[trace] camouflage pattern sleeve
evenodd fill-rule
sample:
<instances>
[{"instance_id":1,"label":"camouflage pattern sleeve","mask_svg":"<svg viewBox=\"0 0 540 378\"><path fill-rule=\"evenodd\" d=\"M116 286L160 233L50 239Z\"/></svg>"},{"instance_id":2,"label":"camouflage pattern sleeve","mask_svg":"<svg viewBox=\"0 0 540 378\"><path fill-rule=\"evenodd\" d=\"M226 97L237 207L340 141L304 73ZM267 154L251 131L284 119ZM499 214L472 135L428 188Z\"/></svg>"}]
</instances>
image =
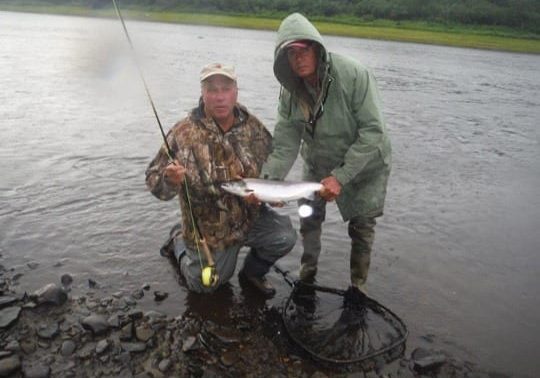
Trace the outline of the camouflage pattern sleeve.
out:
<instances>
[{"instance_id":1,"label":"camouflage pattern sleeve","mask_svg":"<svg viewBox=\"0 0 540 378\"><path fill-rule=\"evenodd\" d=\"M165 167L170 163L165 144L163 143L157 154L151 162L146 170L146 185L153 195L159 199L165 201L170 200L175 197L178 192L178 187L169 185L164 178L163 173ZM167 135L167 141L172 150L174 155L176 156L178 151L178 147L175 136L174 137L176 125Z\"/></svg>"}]
</instances>

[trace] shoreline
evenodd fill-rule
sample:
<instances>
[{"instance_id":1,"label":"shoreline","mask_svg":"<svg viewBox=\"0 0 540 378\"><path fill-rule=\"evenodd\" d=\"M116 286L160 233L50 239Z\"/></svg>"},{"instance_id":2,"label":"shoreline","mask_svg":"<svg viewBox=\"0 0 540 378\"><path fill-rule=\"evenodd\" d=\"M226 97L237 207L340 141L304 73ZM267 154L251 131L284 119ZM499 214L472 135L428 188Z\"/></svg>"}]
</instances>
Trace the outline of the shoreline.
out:
<instances>
[{"instance_id":1,"label":"shoreline","mask_svg":"<svg viewBox=\"0 0 540 378\"><path fill-rule=\"evenodd\" d=\"M416 376L424 374L434 377L461 376L490 377L489 373L481 370L473 363L456 359L446 352L429 348L417 348L412 351L401 350L399 354L341 367L322 365L305 356L287 339L278 309L267 306L258 293L246 291L245 301L239 302L233 297L227 312L216 314L209 307L219 308L227 296L227 289L211 294L188 294L190 306L184 313L171 317L159 312L159 302L167 301L168 293L157 291L148 284L142 283L138 289L129 291L122 287L108 288L116 291L109 293L92 279L88 279L86 290L76 296L70 287L81 284L68 274L63 274L59 283L50 283L31 293L19 284L19 279L29 267L30 271L36 266L28 262L26 267L13 268L0 266L0 376L21 377L79 376L92 377L112 376L131 377L203 376L208 377L220 376L231 377L241 376L310 377L326 378L332 376L346 378L362 375L377 378L392 376ZM155 305L149 310L143 310L138 303L146 296L154 297Z\"/></svg>"},{"instance_id":2,"label":"shoreline","mask_svg":"<svg viewBox=\"0 0 540 378\"><path fill-rule=\"evenodd\" d=\"M315 18L313 22L322 34L335 36L415 43L508 52L532 54L540 54L540 39L496 35L497 31L484 30L480 29L474 32L470 29L464 29L452 32L436 30L436 26L432 28L415 27L413 23L405 23L403 27L391 26L360 25L323 21L317 21ZM234 16L228 15L189 13L122 9L123 18L142 21L214 26L260 30L277 30L281 20L267 17ZM105 18L116 18L113 8L97 9L91 9L73 6L28 6L1 4L0 11L79 16Z\"/></svg>"}]
</instances>

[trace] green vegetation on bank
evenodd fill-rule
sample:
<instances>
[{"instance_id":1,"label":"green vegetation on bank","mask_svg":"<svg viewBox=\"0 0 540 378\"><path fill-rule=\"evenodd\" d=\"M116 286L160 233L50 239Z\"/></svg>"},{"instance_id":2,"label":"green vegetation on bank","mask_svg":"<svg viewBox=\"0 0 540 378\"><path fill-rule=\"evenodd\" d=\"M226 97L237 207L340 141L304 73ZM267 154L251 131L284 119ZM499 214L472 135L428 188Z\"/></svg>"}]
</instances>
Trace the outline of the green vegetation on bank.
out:
<instances>
[{"instance_id":1,"label":"green vegetation on bank","mask_svg":"<svg viewBox=\"0 0 540 378\"><path fill-rule=\"evenodd\" d=\"M540 36L536 34L504 27L483 26L475 25L450 25L420 21L405 21L377 20L363 21L354 17L338 16L331 17L311 17L323 35L332 35L433 44L539 54L540 50ZM243 15L188 13L173 11L157 11L147 7L143 8L131 6L123 9L124 18L161 22L197 24L255 29L277 30L281 20L286 13L269 17L255 17ZM0 10L77 15L95 17L116 17L112 7L104 7L92 8L75 5L45 4L43 2L31 4L21 4L16 1L0 1Z\"/></svg>"}]
</instances>

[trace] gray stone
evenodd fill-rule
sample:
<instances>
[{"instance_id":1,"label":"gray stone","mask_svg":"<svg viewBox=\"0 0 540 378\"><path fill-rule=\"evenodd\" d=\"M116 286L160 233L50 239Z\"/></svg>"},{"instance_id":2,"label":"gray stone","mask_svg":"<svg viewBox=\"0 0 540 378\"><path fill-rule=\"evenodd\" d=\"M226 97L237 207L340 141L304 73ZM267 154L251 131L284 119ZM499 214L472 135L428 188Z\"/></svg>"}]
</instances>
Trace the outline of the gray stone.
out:
<instances>
[{"instance_id":1,"label":"gray stone","mask_svg":"<svg viewBox=\"0 0 540 378\"><path fill-rule=\"evenodd\" d=\"M128 341L132 339L133 335L133 325L132 323L128 323L120 330L120 334L119 336L120 340L124 341Z\"/></svg>"},{"instance_id":2,"label":"gray stone","mask_svg":"<svg viewBox=\"0 0 540 378\"><path fill-rule=\"evenodd\" d=\"M71 355L75 350L76 348L76 344L71 340L67 340L63 342L61 348L61 354L66 357Z\"/></svg>"},{"instance_id":3,"label":"gray stone","mask_svg":"<svg viewBox=\"0 0 540 378\"><path fill-rule=\"evenodd\" d=\"M69 274L63 274L60 279L61 283L64 287L68 287L69 286L73 283L73 279L71 275Z\"/></svg>"},{"instance_id":4,"label":"gray stone","mask_svg":"<svg viewBox=\"0 0 540 378\"><path fill-rule=\"evenodd\" d=\"M162 301L168 297L168 293L166 292L158 291L154 291L154 297L155 301Z\"/></svg>"},{"instance_id":5,"label":"gray stone","mask_svg":"<svg viewBox=\"0 0 540 378\"><path fill-rule=\"evenodd\" d=\"M131 353L135 352L142 352L146 350L146 345L145 343L137 342L131 342L133 343L127 342L122 342L121 345L124 350Z\"/></svg>"},{"instance_id":6,"label":"gray stone","mask_svg":"<svg viewBox=\"0 0 540 378\"><path fill-rule=\"evenodd\" d=\"M25 339L25 340L20 341L21 350L26 354L30 354L34 352L36 349L36 344L34 340L29 339Z\"/></svg>"},{"instance_id":7,"label":"gray stone","mask_svg":"<svg viewBox=\"0 0 540 378\"><path fill-rule=\"evenodd\" d=\"M48 378L50 375L51 371L50 367L45 365L44 365L39 364L27 367L23 367L23 373L25 378Z\"/></svg>"},{"instance_id":8,"label":"gray stone","mask_svg":"<svg viewBox=\"0 0 540 378\"><path fill-rule=\"evenodd\" d=\"M21 368L21 362L19 357L17 356L11 356L0 360L0 377L8 377L15 373L16 372Z\"/></svg>"},{"instance_id":9,"label":"gray stone","mask_svg":"<svg viewBox=\"0 0 540 378\"><path fill-rule=\"evenodd\" d=\"M96 346L96 352L98 355L104 353L102 352L106 351L109 346L109 343L107 339L103 339L98 342Z\"/></svg>"},{"instance_id":10,"label":"gray stone","mask_svg":"<svg viewBox=\"0 0 540 378\"><path fill-rule=\"evenodd\" d=\"M161 360L159 364L158 363L158 368L161 372L165 372L170 368L171 364L171 360L166 358L166 359Z\"/></svg>"},{"instance_id":11,"label":"gray stone","mask_svg":"<svg viewBox=\"0 0 540 378\"><path fill-rule=\"evenodd\" d=\"M141 324L140 326L136 327L135 333L138 340L145 342L147 341L154 336L155 333L153 329L147 324Z\"/></svg>"},{"instance_id":12,"label":"gray stone","mask_svg":"<svg viewBox=\"0 0 540 378\"><path fill-rule=\"evenodd\" d=\"M132 297L138 300L143 298L144 297L144 293L142 289L135 289L131 294Z\"/></svg>"},{"instance_id":13,"label":"gray stone","mask_svg":"<svg viewBox=\"0 0 540 378\"><path fill-rule=\"evenodd\" d=\"M54 323L48 324L41 324L39 327L37 331L38 336L45 339L53 339L59 332L59 327L58 325L55 321Z\"/></svg>"},{"instance_id":14,"label":"gray stone","mask_svg":"<svg viewBox=\"0 0 540 378\"><path fill-rule=\"evenodd\" d=\"M60 305L64 304L67 300L67 294L64 289L59 287L55 284L51 283L39 289L29 296L35 303L39 305L47 303L49 304Z\"/></svg>"},{"instance_id":15,"label":"gray stone","mask_svg":"<svg viewBox=\"0 0 540 378\"><path fill-rule=\"evenodd\" d=\"M115 328L119 328L120 326L120 319L118 314L113 314L115 315L111 315L107 320L108 324L112 327Z\"/></svg>"},{"instance_id":16,"label":"gray stone","mask_svg":"<svg viewBox=\"0 0 540 378\"><path fill-rule=\"evenodd\" d=\"M135 309L137 310L132 310L128 313L128 317L133 320L137 320L142 318L143 316L143 312L140 310Z\"/></svg>"},{"instance_id":17,"label":"gray stone","mask_svg":"<svg viewBox=\"0 0 540 378\"><path fill-rule=\"evenodd\" d=\"M81 323L84 328L91 331L95 335L100 335L106 333L109 329L109 324L106 318L102 315L97 314L93 314L83 319Z\"/></svg>"},{"instance_id":18,"label":"gray stone","mask_svg":"<svg viewBox=\"0 0 540 378\"><path fill-rule=\"evenodd\" d=\"M182 351L185 352L187 352L196 349L195 345L197 341L197 338L193 336L188 336L184 341L182 347Z\"/></svg>"},{"instance_id":19,"label":"gray stone","mask_svg":"<svg viewBox=\"0 0 540 378\"><path fill-rule=\"evenodd\" d=\"M0 328L6 328L13 324L17 320L19 316L21 311L21 307L15 306L14 307L10 307L0 310Z\"/></svg>"},{"instance_id":20,"label":"gray stone","mask_svg":"<svg viewBox=\"0 0 540 378\"><path fill-rule=\"evenodd\" d=\"M0 299L0 309L10 305L16 302L18 299L14 297L10 296L1 296Z\"/></svg>"},{"instance_id":21,"label":"gray stone","mask_svg":"<svg viewBox=\"0 0 540 378\"><path fill-rule=\"evenodd\" d=\"M446 356L439 352L434 351L421 348L417 348L412 352L411 357L413 363L414 369L420 372L424 372L436 369L442 365L446 362Z\"/></svg>"}]
</instances>

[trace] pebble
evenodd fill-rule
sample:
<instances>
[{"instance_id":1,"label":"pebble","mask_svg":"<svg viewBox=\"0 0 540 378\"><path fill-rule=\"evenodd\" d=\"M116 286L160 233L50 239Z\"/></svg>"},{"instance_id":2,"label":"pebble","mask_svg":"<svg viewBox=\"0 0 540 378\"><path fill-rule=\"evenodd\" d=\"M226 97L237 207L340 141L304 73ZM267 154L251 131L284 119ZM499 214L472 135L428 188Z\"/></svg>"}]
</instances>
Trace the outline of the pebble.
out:
<instances>
[{"instance_id":1,"label":"pebble","mask_svg":"<svg viewBox=\"0 0 540 378\"><path fill-rule=\"evenodd\" d=\"M67 287L71 285L73 281L73 279L71 275L69 274L63 274L60 279L61 283L64 287Z\"/></svg>"},{"instance_id":2,"label":"pebble","mask_svg":"<svg viewBox=\"0 0 540 378\"><path fill-rule=\"evenodd\" d=\"M10 296L1 296L0 299L0 309L10 305L16 302L17 300L17 298Z\"/></svg>"},{"instance_id":3,"label":"pebble","mask_svg":"<svg viewBox=\"0 0 540 378\"><path fill-rule=\"evenodd\" d=\"M166 292L158 291L154 291L154 297L155 301L161 301L167 298L168 297L168 293Z\"/></svg>"},{"instance_id":4,"label":"pebble","mask_svg":"<svg viewBox=\"0 0 540 378\"><path fill-rule=\"evenodd\" d=\"M72 355L76 348L76 344L71 340L67 340L63 342L61 348L61 354L66 357Z\"/></svg>"},{"instance_id":5,"label":"pebble","mask_svg":"<svg viewBox=\"0 0 540 378\"><path fill-rule=\"evenodd\" d=\"M49 303L47 304L61 305L65 303L67 299L67 295L66 291L62 288L59 287L55 284L51 283L34 292L30 297L35 303L39 305Z\"/></svg>"},{"instance_id":6,"label":"pebble","mask_svg":"<svg viewBox=\"0 0 540 378\"><path fill-rule=\"evenodd\" d=\"M51 370L49 366L39 364L35 364L37 365L27 367L23 367L23 371L24 375L25 378L47 378L50 376Z\"/></svg>"},{"instance_id":7,"label":"pebble","mask_svg":"<svg viewBox=\"0 0 540 378\"><path fill-rule=\"evenodd\" d=\"M0 310L0 329L3 328L7 328L13 324L18 318L21 312L21 307L16 306L14 307L10 307Z\"/></svg>"},{"instance_id":8,"label":"pebble","mask_svg":"<svg viewBox=\"0 0 540 378\"><path fill-rule=\"evenodd\" d=\"M98 342L96 346L96 352L98 355L101 354L106 351L110 344L109 343L107 339L103 339Z\"/></svg>"},{"instance_id":9,"label":"pebble","mask_svg":"<svg viewBox=\"0 0 540 378\"><path fill-rule=\"evenodd\" d=\"M41 324L38 328L37 333L39 337L46 339L51 339L55 337L59 332L59 328L58 323L54 322L55 323L45 324Z\"/></svg>"},{"instance_id":10,"label":"pebble","mask_svg":"<svg viewBox=\"0 0 540 378\"><path fill-rule=\"evenodd\" d=\"M125 351L132 353L130 352L141 352L145 351L146 347L146 344L141 342L123 342L122 341L121 346Z\"/></svg>"},{"instance_id":11,"label":"pebble","mask_svg":"<svg viewBox=\"0 0 540 378\"><path fill-rule=\"evenodd\" d=\"M19 357L17 356L9 356L11 357L4 358L0 360L0 377L8 377L12 374L19 370L21 366L21 362Z\"/></svg>"},{"instance_id":12,"label":"pebble","mask_svg":"<svg viewBox=\"0 0 540 378\"><path fill-rule=\"evenodd\" d=\"M95 335L100 335L105 333L109 330L109 325L106 318L102 315L97 314L93 314L83 319L81 323L84 328L91 331Z\"/></svg>"}]
</instances>

